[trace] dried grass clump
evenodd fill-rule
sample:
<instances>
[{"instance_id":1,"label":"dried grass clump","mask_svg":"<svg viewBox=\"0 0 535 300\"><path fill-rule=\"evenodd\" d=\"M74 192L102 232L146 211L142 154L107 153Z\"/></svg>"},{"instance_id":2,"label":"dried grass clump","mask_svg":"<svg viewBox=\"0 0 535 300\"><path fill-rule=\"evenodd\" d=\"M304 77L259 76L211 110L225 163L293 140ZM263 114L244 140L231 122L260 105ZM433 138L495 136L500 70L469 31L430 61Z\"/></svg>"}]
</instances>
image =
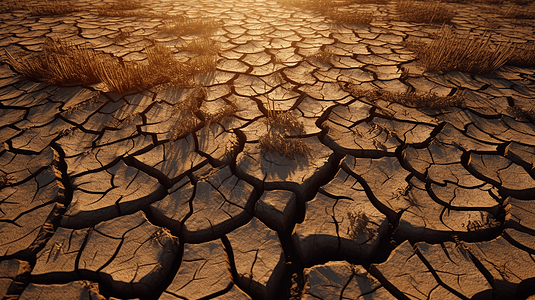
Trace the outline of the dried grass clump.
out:
<instances>
[{"instance_id":1,"label":"dried grass clump","mask_svg":"<svg viewBox=\"0 0 535 300\"><path fill-rule=\"evenodd\" d=\"M347 232L348 236L352 239L357 239L363 233L368 239L374 236L374 231L367 226L370 222L368 216L363 212L360 211L356 212L350 211L346 213L350 223Z\"/></svg>"},{"instance_id":2,"label":"dried grass clump","mask_svg":"<svg viewBox=\"0 0 535 300\"><path fill-rule=\"evenodd\" d=\"M523 67L535 67L535 42L517 45L516 44L514 50L507 63L513 65Z\"/></svg>"},{"instance_id":3,"label":"dried grass clump","mask_svg":"<svg viewBox=\"0 0 535 300\"><path fill-rule=\"evenodd\" d=\"M171 133L172 133L171 140L177 140L186 136L196 131L198 127L199 120L193 112L189 111L182 111L177 114L179 114L179 118L174 128Z\"/></svg>"},{"instance_id":4,"label":"dried grass clump","mask_svg":"<svg viewBox=\"0 0 535 300\"><path fill-rule=\"evenodd\" d=\"M147 18L155 18L168 19L175 18L177 17L168 14L159 12L157 13L149 11L131 10L111 10L100 8L97 9L97 14L101 16L116 17L124 17Z\"/></svg>"},{"instance_id":5,"label":"dried grass clump","mask_svg":"<svg viewBox=\"0 0 535 300\"><path fill-rule=\"evenodd\" d=\"M120 1L105 4L99 7L99 9L116 10L130 10L142 8L146 7L142 3L138 1L126 0L118 0Z\"/></svg>"},{"instance_id":6,"label":"dried grass clump","mask_svg":"<svg viewBox=\"0 0 535 300\"><path fill-rule=\"evenodd\" d=\"M270 153L276 153L280 155L294 160L296 156L307 157L310 153L309 146L297 137L290 137L290 134L302 134L305 132L303 123L299 121L289 112L277 112L270 109L268 112L266 123L268 127L268 132L259 138L259 145L261 150Z\"/></svg>"},{"instance_id":7,"label":"dried grass clump","mask_svg":"<svg viewBox=\"0 0 535 300\"><path fill-rule=\"evenodd\" d=\"M212 40L211 40L207 38L197 38L188 42L185 46L178 47L176 48L180 51L187 51L198 54L217 54L220 50L220 45Z\"/></svg>"},{"instance_id":8,"label":"dried grass clump","mask_svg":"<svg viewBox=\"0 0 535 300\"><path fill-rule=\"evenodd\" d=\"M335 23L340 24L356 24L369 25L374 19L372 12L361 12L347 11L336 9L331 9L327 11L327 17Z\"/></svg>"},{"instance_id":9,"label":"dried grass clump","mask_svg":"<svg viewBox=\"0 0 535 300\"><path fill-rule=\"evenodd\" d=\"M259 138L259 145L262 150L269 153L277 153L278 155L286 157L293 160L297 156L306 157L310 154L310 150L307 144L301 140L297 138L290 138L283 133L277 132L269 132Z\"/></svg>"},{"instance_id":10,"label":"dried grass clump","mask_svg":"<svg viewBox=\"0 0 535 300\"><path fill-rule=\"evenodd\" d=\"M522 7L517 7L516 5L512 5L503 15L505 18L518 19L535 19L535 11Z\"/></svg>"},{"instance_id":11,"label":"dried grass clump","mask_svg":"<svg viewBox=\"0 0 535 300\"><path fill-rule=\"evenodd\" d=\"M402 21L422 23L439 23L437 24L449 23L453 18L455 14L452 10L448 8L443 4L439 2L429 2L409 0L400 0L397 4L397 9L400 14L400 18Z\"/></svg>"},{"instance_id":12,"label":"dried grass clump","mask_svg":"<svg viewBox=\"0 0 535 300\"><path fill-rule=\"evenodd\" d=\"M512 0L513 3L521 5L526 5L534 2L532 1L534 0Z\"/></svg>"},{"instance_id":13,"label":"dried grass clump","mask_svg":"<svg viewBox=\"0 0 535 300\"><path fill-rule=\"evenodd\" d=\"M202 117L203 115L205 125L207 126L221 122L224 119L228 117L234 116L234 115L238 110L237 106L233 103L229 103L225 105L218 111L219 112L213 113L208 112L201 110Z\"/></svg>"},{"instance_id":14,"label":"dried grass clump","mask_svg":"<svg viewBox=\"0 0 535 300\"><path fill-rule=\"evenodd\" d=\"M45 39L44 48L42 55L35 56L31 56L21 61L17 60L8 52L6 52L9 63L19 72L29 79L38 80L42 80L48 83L56 85L62 85L71 83L92 84L99 82L98 69L100 64L104 64L105 57L91 50L87 49L82 46L70 44L64 41L60 41L49 39Z\"/></svg>"},{"instance_id":15,"label":"dried grass clump","mask_svg":"<svg viewBox=\"0 0 535 300\"><path fill-rule=\"evenodd\" d=\"M191 133L196 131L199 128L200 120L197 116L200 112L200 108L207 95L205 88L196 85L190 95L181 102L176 105L174 109L174 113L178 115L178 119L172 132L172 139L175 140L186 136Z\"/></svg>"},{"instance_id":16,"label":"dried grass clump","mask_svg":"<svg viewBox=\"0 0 535 300\"><path fill-rule=\"evenodd\" d=\"M212 53L195 57L184 63L176 60L170 48L160 44L156 44L146 49L148 64L133 62L121 62L117 58L77 45L73 45L63 41L47 39L42 53L20 61L16 59L7 51L8 62L19 72L29 79L41 80L54 85L83 84L87 85L102 82L108 86L111 91L120 93L132 90L144 90L160 84L171 84L182 87L193 86L193 75L209 72L215 70L217 55Z\"/></svg>"},{"instance_id":17,"label":"dried grass clump","mask_svg":"<svg viewBox=\"0 0 535 300\"><path fill-rule=\"evenodd\" d=\"M331 61L335 56L336 55L332 52L328 50L323 49L319 49L317 52L312 55L308 56L307 59L312 60L314 60L324 64L327 64L331 62Z\"/></svg>"},{"instance_id":18,"label":"dried grass clump","mask_svg":"<svg viewBox=\"0 0 535 300\"><path fill-rule=\"evenodd\" d=\"M67 2L58 0L54 1L50 1L46 0L44 3L37 5L22 4L17 2L10 2L3 4L0 8L0 12L10 12L18 10L22 10L29 11L31 15L37 16L56 15L62 15L82 10Z\"/></svg>"},{"instance_id":19,"label":"dried grass clump","mask_svg":"<svg viewBox=\"0 0 535 300\"><path fill-rule=\"evenodd\" d=\"M266 121L267 125L273 130L282 132L295 133L304 133L305 131L304 126L302 122L297 120L294 115L292 115L289 111L283 112L277 112L273 110L268 110L268 117Z\"/></svg>"},{"instance_id":20,"label":"dried grass clump","mask_svg":"<svg viewBox=\"0 0 535 300\"><path fill-rule=\"evenodd\" d=\"M0 188L7 186L9 183L9 182L8 178L6 174L0 174Z\"/></svg>"},{"instance_id":21,"label":"dried grass clump","mask_svg":"<svg viewBox=\"0 0 535 300\"><path fill-rule=\"evenodd\" d=\"M476 36L468 34L460 34L453 31L450 27L444 26L439 33L439 38L426 45L416 43L410 44L405 44L407 48L415 52L418 59L427 71L441 73L446 73L455 70L472 73L487 73L499 68L508 62L512 56L514 49L511 43L493 43L490 39L490 35L486 34L481 36Z\"/></svg>"},{"instance_id":22,"label":"dried grass clump","mask_svg":"<svg viewBox=\"0 0 535 300\"><path fill-rule=\"evenodd\" d=\"M352 4L366 4L370 3L379 4L383 4L389 2L389 0L278 0L278 4L284 5L301 8L302 9L306 9L320 11L324 11L332 8L338 6L344 6Z\"/></svg>"},{"instance_id":23,"label":"dried grass clump","mask_svg":"<svg viewBox=\"0 0 535 300\"><path fill-rule=\"evenodd\" d=\"M222 25L222 21L213 18L193 19L181 16L179 16L166 21L165 20L163 25L157 28L161 31L165 33L180 35L191 34L203 34L205 35L210 34L218 29Z\"/></svg>"},{"instance_id":24,"label":"dried grass clump","mask_svg":"<svg viewBox=\"0 0 535 300\"><path fill-rule=\"evenodd\" d=\"M348 90L355 98L366 97L369 101L383 100L388 102L397 103L411 107L417 107L427 109L442 109L452 107L459 107L463 105L464 101L462 94L457 94L450 96L440 96L431 93L419 94L414 92L396 93L391 92L379 89L369 90L363 90L354 85L349 85Z\"/></svg>"}]
</instances>

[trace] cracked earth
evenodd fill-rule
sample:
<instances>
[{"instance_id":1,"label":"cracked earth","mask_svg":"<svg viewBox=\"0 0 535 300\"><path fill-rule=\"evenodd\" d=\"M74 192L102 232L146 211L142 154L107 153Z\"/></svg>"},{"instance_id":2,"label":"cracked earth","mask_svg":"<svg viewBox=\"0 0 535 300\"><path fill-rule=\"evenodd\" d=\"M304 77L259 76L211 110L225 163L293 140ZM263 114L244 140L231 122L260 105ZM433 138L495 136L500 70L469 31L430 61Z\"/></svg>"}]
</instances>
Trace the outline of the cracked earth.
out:
<instances>
[{"instance_id":1,"label":"cracked earth","mask_svg":"<svg viewBox=\"0 0 535 300\"><path fill-rule=\"evenodd\" d=\"M26 80L7 64L0 64L0 173L4 181L0 190L0 298L9 299L396 299L524 299L535 293L535 69L506 66L486 75L452 72L442 75L422 72L413 53L401 46L402 41L425 40L439 27L398 21L377 20L368 25L334 25L317 13L281 5L270 0L174 2L162 0L150 4L150 10L199 17L214 17L224 23L211 37L222 45L216 72L196 78L208 91L202 108L212 112L231 102L238 108L234 115L175 140L170 133L178 120L173 108L195 91L166 87L124 94L112 94L100 85L59 87ZM45 37L64 38L131 61L143 61L149 39L174 47L194 38L190 35L179 37L157 31L163 20L96 16L92 3L80 2L85 10L55 17L33 16L23 10L0 14L0 46L14 54L41 51ZM266 132L266 118L272 101L277 110L289 111L304 124L304 132L297 137L311 148L310 156L291 159L259 150L259 137ZM446 4L457 11L453 24L459 30L482 34L494 22L493 39L534 42L533 23L513 25L494 16L485 5ZM464 106L427 110L363 97L356 98L344 88L348 83L396 92L412 91L442 95L464 91ZM395 13L395 5L355 4L352 9L369 10L379 17ZM320 49L336 54L329 64L306 58ZM116 37L124 30L132 33L119 43Z\"/></svg>"}]
</instances>

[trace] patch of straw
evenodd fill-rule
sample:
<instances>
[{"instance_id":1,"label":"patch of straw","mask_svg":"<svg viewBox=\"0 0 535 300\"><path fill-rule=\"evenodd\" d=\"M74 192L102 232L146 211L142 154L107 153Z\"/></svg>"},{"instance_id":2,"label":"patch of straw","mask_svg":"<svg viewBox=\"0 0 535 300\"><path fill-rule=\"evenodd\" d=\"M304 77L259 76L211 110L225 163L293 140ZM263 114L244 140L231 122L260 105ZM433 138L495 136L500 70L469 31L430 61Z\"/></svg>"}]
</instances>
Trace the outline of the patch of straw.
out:
<instances>
[{"instance_id":1,"label":"patch of straw","mask_svg":"<svg viewBox=\"0 0 535 300\"><path fill-rule=\"evenodd\" d=\"M31 15L37 16L56 15L62 15L82 10L67 2L58 0L54 1L49 1L47 0L42 3L38 5L27 4L23 4L18 2L8 2L4 4L0 7L0 12L11 12L21 10L29 11Z\"/></svg>"},{"instance_id":2,"label":"patch of straw","mask_svg":"<svg viewBox=\"0 0 535 300\"><path fill-rule=\"evenodd\" d=\"M469 34L460 34L455 32L449 27L443 26L439 33L439 38L426 45L418 44L405 44L409 49L415 52L418 59L427 71L441 73L446 73L455 70L472 73L486 73L499 68L509 61L514 51L514 46L508 42L492 43L489 34L485 34L481 36L476 36Z\"/></svg>"},{"instance_id":3,"label":"patch of straw","mask_svg":"<svg viewBox=\"0 0 535 300\"><path fill-rule=\"evenodd\" d=\"M397 4L397 9L400 14L400 19L407 22L426 23L439 23L437 24L449 23L453 18L455 14L452 10L448 8L443 4L439 2L416 1L412 0L400 0Z\"/></svg>"},{"instance_id":4,"label":"patch of straw","mask_svg":"<svg viewBox=\"0 0 535 300\"><path fill-rule=\"evenodd\" d=\"M348 11L336 9L328 9L326 16L335 23L342 24L356 24L369 25L374 19L372 12L360 12Z\"/></svg>"},{"instance_id":5,"label":"patch of straw","mask_svg":"<svg viewBox=\"0 0 535 300\"><path fill-rule=\"evenodd\" d=\"M212 18L193 19L185 17L178 17L165 21L163 25L158 28L161 31L165 33L180 35L193 34L202 34L206 35L211 33L221 27L222 22Z\"/></svg>"},{"instance_id":6,"label":"patch of straw","mask_svg":"<svg viewBox=\"0 0 535 300\"><path fill-rule=\"evenodd\" d=\"M283 133L277 132L269 132L259 138L259 147L264 151L270 153L277 153L278 155L286 157L290 159L295 159L297 156L306 157L310 154L310 150L307 144L301 140L297 138L290 138Z\"/></svg>"},{"instance_id":7,"label":"patch of straw","mask_svg":"<svg viewBox=\"0 0 535 300\"><path fill-rule=\"evenodd\" d=\"M355 98L365 97L370 101L383 100L388 102L397 103L411 107L416 107L428 109L443 109L453 107L461 107L464 103L462 93L460 93L450 96L441 96L431 93L426 93L422 94L413 92L395 93L379 89L369 90L363 90L354 85L348 85L348 90Z\"/></svg>"},{"instance_id":8,"label":"patch of straw","mask_svg":"<svg viewBox=\"0 0 535 300\"><path fill-rule=\"evenodd\" d=\"M195 57L184 63L176 60L170 48L160 44L156 44L146 49L148 65L135 62L121 62L117 58L77 45L73 45L63 41L47 39L42 53L22 60L16 59L7 51L7 61L19 72L29 79L40 80L56 85L81 84L87 85L102 82L106 84L111 91L120 93L136 89L140 90L147 89L160 84L171 84L182 87L193 86L193 75L209 72L215 70L217 55L212 53Z\"/></svg>"}]
</instances>

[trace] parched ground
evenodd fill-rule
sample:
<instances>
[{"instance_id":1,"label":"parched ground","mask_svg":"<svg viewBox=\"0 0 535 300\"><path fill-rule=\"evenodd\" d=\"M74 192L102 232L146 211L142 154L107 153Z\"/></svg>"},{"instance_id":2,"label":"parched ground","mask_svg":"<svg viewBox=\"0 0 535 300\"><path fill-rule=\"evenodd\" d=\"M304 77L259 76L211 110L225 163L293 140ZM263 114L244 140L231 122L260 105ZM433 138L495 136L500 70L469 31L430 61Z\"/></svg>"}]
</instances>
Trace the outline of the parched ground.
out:
<instances>
[{"instance_id":1,"label":"parched ground","mask_svg":"<svg viewBox=\"0 0 535 300\"><path fill-rule=\"evenodd\" d=\"M221 45L216 72L195 79L207 89L202 111L215 112L233 102L238 112L206 127L199 118L196 132L175 140L172 132L180 121L177 110L196 90L162 87L122 94L109 93L102 85L61 87L26 80L6 63L0 64L0 171L0 299L397 299L524 299L535 293L535 69L505 66L489 74L448 73L442 75L423 72L413 53L402 46L403 41L429 41L441 26L416 24L386 18L395 14L395 3L353 5L350 9L372 11L377 20L368 25L335 25L319 13L281 5L271 0L230 1L158 1L150 4L150 10L199 18L213 17L224 22L210 37ZM0 14L0 47L15 55L42 50L45 37L63 38L125 59L143 62L148 41L162 42L171 47L182 45L196 36L178 36L157 31L163 19L97 16L93 3L82 3L84 10L59 16L35 16L20 10ZM533 19L523 22L502 17L512 4L480 5L444 4L456 12L453 27L476 34L491 33L493 40L532 44L535 39ZM259 138L266 132L268 111L289 111L304 124L304 133L295 137L309 146L310 154L291 159L259 149ZM463 105L436 109L421 109L347 93L348 84L397 92L435 93L441 97L464 91ZM335 55L325 63L308 57L321 49ZM177 53L178 58L186 62L191 54ZM120 32L130 32L120 40Z\"/></svg>"}]
</instances>

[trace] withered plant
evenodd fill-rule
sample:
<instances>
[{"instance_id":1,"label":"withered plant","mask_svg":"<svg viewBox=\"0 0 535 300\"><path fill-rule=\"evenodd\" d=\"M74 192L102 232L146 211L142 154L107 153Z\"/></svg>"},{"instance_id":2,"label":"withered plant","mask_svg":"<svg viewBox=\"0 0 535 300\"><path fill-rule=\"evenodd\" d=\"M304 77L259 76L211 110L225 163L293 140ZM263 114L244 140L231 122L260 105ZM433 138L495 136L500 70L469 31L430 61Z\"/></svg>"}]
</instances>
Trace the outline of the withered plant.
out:
<instances>
[{"instance_id":1,"label":"withered plant","mask_svg":"<svg viewBox=\"0 0 535 300\"><path fill-rule=\"evenodd\" d=\"M36 5L34 4L26 4L18 2L7 2L0 6L0 12L10 12L18 10L24 10L29 11L31 15L37 16L56 15L62 15L82 10L76 7L68 2L64 1L57 0L53 1L45 0L44 2Z\"/></svg>"},{"instance_id":2,"label":"withered plant","mask_svg":"<svg viewBox=\"0 0 535 300\"><path fill-rule=\"evenodd\" d=\"M259 138L259 146L261 150L270 153L276 153L280 155L294 160L297 156L306 157L310 154L310 150L307 144L297 137L290 137L291 134L304 134L304 125L293 116L290 111L282 112L276 111L270 108L266 119L267 133L263 135Z\"/></svg>"},{"instance_id":3,"label":"withered plant","mask_svg":"<svg viewBox=\"0 0 535 300\"><path fill-rule=\"evenodd\" d=\"M206 89L200 86L196 86L189 95L180 102L175 105L174 109L174 113L178 115L177 121L172 131L172 139L175 140L186 136L191 133L197 130L201 121L196 115L199 114L201 105L206 98Z\"/></svg>"},{"instance_id":4,"label":"withered plant","mask_svg":"<svg viewBox=\"0 0 535 300\"><path fill-rule=\"evenodd\" d=\"M320 49L313 54L307 57L308 60L315 60L321 63L326 64L331 63L331 61L335 56L336 55L332 52L328 50L322 49Z\"/></svg>"},{"instance_id":5,"label":"withered plant","mask_svg":"<svg viewBox=\"0 0 535 300\"><path fill-rule=\"evenodd\" d=\"M352 4L366 4L370 3L377 4L384 4L390 1L388 0L278 0L278 4L285 5L296 7L303 9L306 9L319 11L323 11L339 6L344 6Z\"/></svg>"},{"instance_id":6,"label":"withered plant","mask_svg":"<svg viewBox=\"0 0 535 300\"><path fill-rule=\"evenodd\" d=\"M145 6L140 1L128 0L120 0L111 3L107 3L99 7L99 10L130 10L144 8Z\"/></svg>"},{"instance_id":7,"label":"withered plant","mask_svg":"<svg viewBox=\"0 0 535 300\"><path fill-rule=\"evenodd\" d=\"M447 7L442 3L438 1L436 2L408 0L400 0L397 4L397 10L400 15L399 19L406 22L427 23L435 23L439 24L448 23L452 20L455 14L452 10Z\"/></svg>"},{"instance_id":8,"label":"withered plant","mask_svg":"<svg viewBox=\"0 0 535 300\"><path fill-rule=\"evenodd\" d=\"M223 22L212 18L193 19L186 17L182 16L178 16L164 21L162 26L158 27L159 30L166 33L179 35L192 34L201 34L206 35L210 34L220 28Z\"/></svg>"},{"instance_id":9,"label":"withered plant","mask_svg":"<svg viewBox=\"0 0 535 300\"><path fill-rule=\"evenodd\" d=\"M326 14L329 19L338 24L356 24L369 25L374 19L373 13L369 12L350 11L333 8L328 10Z\"/></svg>"},{"instance_id":10,"label":"withered plant","mask_svg":"<svg viewBox=\"0 0 535 300\"><path fill-rule=\"evenodd\" d=\"M422 94L414 92L396 93L380 89L368 90L361 90L358 86L349 84L347 87L347 91L351 93L355 98L365 97L370 101L383 100L388 102L397 103L407 106L429 109L442 109L452 107L458 107L462 106L464 102L462 93L457 93L451 96L441 96L431 93L426 93Z\"/></svg>"},{"instance_id":11,"label":"withered plant","mask_svg":"<svg viewBox=\"0 0 535 300\"><path fill-rule=\"evenodd\" d=\"M503 42L495 43L491 41L490 34L485 34L480 36L476 36L468 33L464 34L457 33L447 26L443 26L438 34L439 38L426 45L421 43L406 43L405 46L409 49L415 52L418 59L425 69L430 72L445 73L455 70L472 73L487 73L499 68L508 62L511 58L515 47L509 42Z\"/></svg>"},{"instance_id":12,"label":"withered plant","mask_svg":"<svg viewBox=\"0 0 535 300\"><path fill-rule=\"evenodd\" d=\"M362 233L367 237L365 238L370 238L374 236L374 233L372 229L368 228L370 221L368 217L364 212L360 211L355 212L351 211L348 211L347 214L350 224L347 230L347 235L352 239L357 239Z\"/></svg>"},{"instance_id":13,"label":"withered plant","mask_svg":"<svg viewBox=\"0 0 535 300\"><path fill-rule=\"evenodd\" d=\"M106 84L111 91L120 93L132 90L144 90L160 84L171 84L182 87L188 87L193 85L193 77L198 74L214 71L218 55L213 52L206 54L202 54L192 58L187 62L179 62L174 58L174 54L169 47L161 44L156 44L146 49L147 55L147 63L127 62L121 61L115 57L98 52L80 45L75 45L59 40L47 39L42 53L21 60L15 58L7 51L7 60L15 69L29 79L42 80L53 85L83 84L87 85L102 82Z\"/></svg>"}]
</instances>

